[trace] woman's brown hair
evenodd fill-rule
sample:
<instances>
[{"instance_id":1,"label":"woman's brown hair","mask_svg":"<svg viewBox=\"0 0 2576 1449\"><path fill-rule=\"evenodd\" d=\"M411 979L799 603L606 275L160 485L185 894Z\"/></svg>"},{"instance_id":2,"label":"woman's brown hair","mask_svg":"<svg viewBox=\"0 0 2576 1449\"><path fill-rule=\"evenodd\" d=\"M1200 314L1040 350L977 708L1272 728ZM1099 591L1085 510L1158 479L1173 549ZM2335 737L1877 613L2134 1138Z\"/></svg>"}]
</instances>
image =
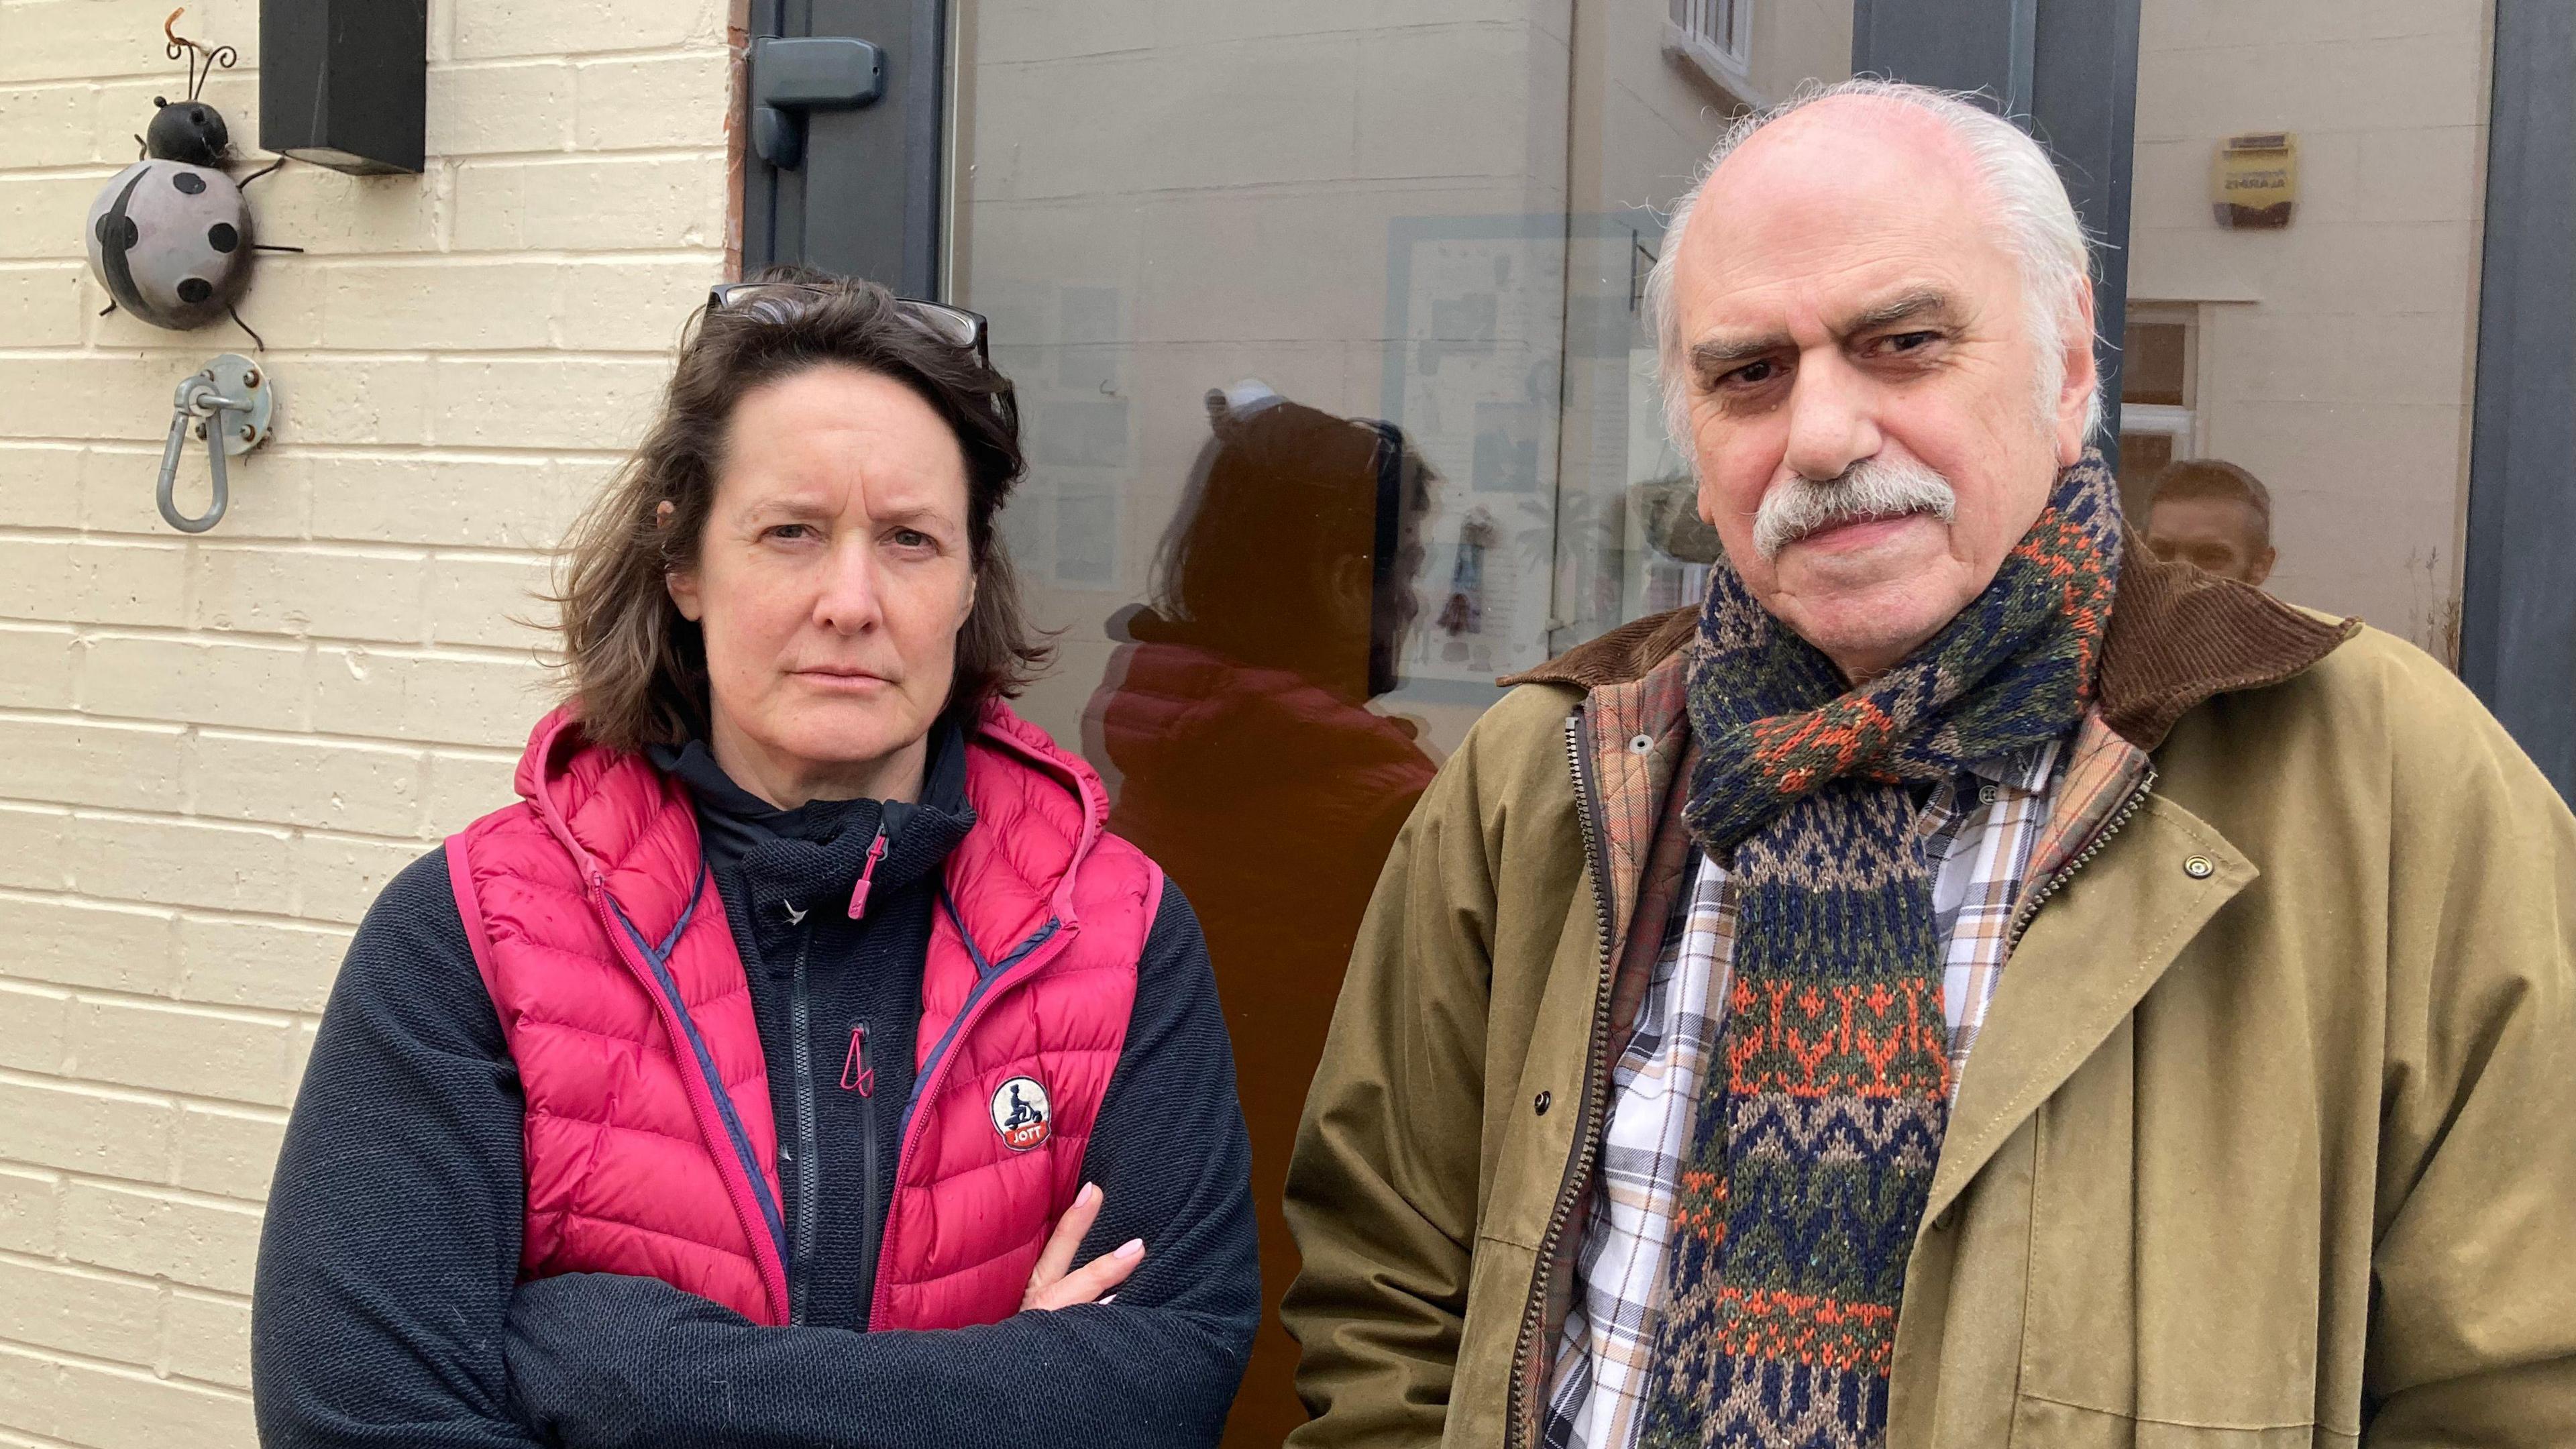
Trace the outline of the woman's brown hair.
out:
<instances>
[{"instance_id":1,"label":"woman's brown hair","mask_svg":"<svg viewBox=\"0 0 2576 1449\"><path fill-rule=\"evenodd\" d=\"M845 364L899 382L924 399L946 420L964 452L968 492L967 526L977 595L959 637L948 714L969 714L991 697L1015 695L1051 657L1025 618L1013 568L994 527L995 516L1024 470L1012 385L976 351L940 335L881 286L798 268L771 268L751 280L771 285L702 311L683 345L659 415L634 453L568 535L552 602L559 608L563 674L587 736L595 743L632 750L656 743L675 744L708 733L708 683L701 629L681 615L667 593L666 575L694 563L719 480L726 429L741 398L764 385L818 366Z\"/></svg>"}]
</instances>

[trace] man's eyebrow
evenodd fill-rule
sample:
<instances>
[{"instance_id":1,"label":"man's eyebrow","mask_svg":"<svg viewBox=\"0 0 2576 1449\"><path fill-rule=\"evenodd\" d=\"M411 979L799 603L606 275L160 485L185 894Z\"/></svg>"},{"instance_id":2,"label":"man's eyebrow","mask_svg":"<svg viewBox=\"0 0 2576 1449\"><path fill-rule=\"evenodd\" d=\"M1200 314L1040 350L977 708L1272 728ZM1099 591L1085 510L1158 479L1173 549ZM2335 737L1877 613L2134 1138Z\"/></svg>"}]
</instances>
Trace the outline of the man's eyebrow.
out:
<instances>
[{"instance_id":1,"label":"man's eyebrow","mask_svg":"<svg viewBox=\"0 0 2576 1449\"><path fill-rule=\"evenodd\" d=\"M1720 334L1693 344L1686 352L1694 374L1705 377L1794 345L1788 334ZM1928 317L1944 317L1956 311L1952 295L1932 286L1913 289L1865 309L1850 318L1839 332L1846 336L1910 320Z\"/></svg>"},{"instance_id":2,"label":"man's eyebrow","mask_svg":"<svg viewBox=\"0 0 2576 1449\"><path fill-rule=\"evenodd\" d=\"M1938 288L1924 287L1908 291L1866 309L1852 317L1840 331L1846 336L1900 322L1932 316L1946 316L1955 310L1953 297Z\"/></svg>"},{"instance_id":3,"label":"man's eyebrow","mask_svg":"<svg viewBox=\"0 0 2576 1449\"><path fill-rule=\"evenodd\" d=\"M1791 339L1784 333L1719 335L1693 344L1687 353L1693 373L1704 376L1724 370L1792 345Z\"/></svg>"}]
</instances>

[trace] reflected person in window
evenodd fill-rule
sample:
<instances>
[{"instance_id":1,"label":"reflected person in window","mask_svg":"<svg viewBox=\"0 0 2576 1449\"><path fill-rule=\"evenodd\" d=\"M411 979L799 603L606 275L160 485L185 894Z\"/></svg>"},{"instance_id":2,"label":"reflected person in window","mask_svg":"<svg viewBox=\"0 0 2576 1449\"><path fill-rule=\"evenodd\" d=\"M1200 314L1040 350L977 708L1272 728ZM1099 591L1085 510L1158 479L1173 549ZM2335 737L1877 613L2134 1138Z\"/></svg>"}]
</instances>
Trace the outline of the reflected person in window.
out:
<instances>
[{"instance_id":1,"label":"reflected person in window","mask_svg":"<svg viewBox=\"0 0 2576 1449\"><path fill-rule=\"evenodd\" d=\"M1260 1304L1246 1142L1212 977L1191 907L1145 854L1106 831L1103 783L1005 703L1041 663L995 523L1022 466L1011 386L985 358L981 318L813 273L720 287L686 339L658 420L572 540L561 598L569 698L535 727L508 804L398 875L352 942L289 1127L261 1247L252 1332L257 1420L269 1446L457 1446L1214 1444L1241 1372Z\"/></svg>"},{"instance_id":2,"label":"reflected person in window","mask_svg":"<svg viewBox=\"0 0 2576 1449\"><path fill-rule=\"evenodd\" d=\"M2268 577L2276 559L2271 537L2272 510L2269 491L2253 474L2235 464L2213 459L2192 459L2168 464L2153 480L2145 541L2159 559L2187 564L2218 576L2260 587Z\"/></svg>"},{"instance_id":3,"label":"reflected person in window","mask_svg":"<svg viewBox=\"0 0 2576 1449\"><path fill-rule=\"evenodd\" d=\"M1389 844L1434 771L1410 720L1373 712L1368 702L1395 688L1399 647L1419 615L1420 527L1436 480L1396 427L1322 412L1250 382L1207 394L1211 431L1157 559L1152 603L1121 611L1109 629L1122 643L1086 713L1087 751L1120 785L1110 825L1161 861L1200 911L1233 1038L1250 1128L1264 1255L1280 1287L1296 1261L1278 1205L1298 1112L1316 1064L1341 971ZM1241 1444L1265 1428L1272 1445L1299 1416L1290 1386L1295 1350L1267 1316L1230 1437Z\"/></svg>"},{"instance_id":4,"label":"reflected person in window","mask_svg":"<svg viewBox=\"0 0 2576 1449\"><path fill-rule=\"evenodd\" d=\"M2128 530L2099 452L2088 246L2062 182L2032 138L1968 97L1860 80L1738 122L1675 214L1647 292L1672 418L1725 551L1700 608L1639 620L1526 675L1446 763L1401 833L1363 926L1293 1157L1287 1211L1303 1260L1282 1311L1302 1347L1300 1449L1493 1444L1518 1449L1988 1449L1997 1445L2576 1445L2576 820L2511 738L2445 668L2405 642L2161 559Z\"/></svg>"}]
</instances>

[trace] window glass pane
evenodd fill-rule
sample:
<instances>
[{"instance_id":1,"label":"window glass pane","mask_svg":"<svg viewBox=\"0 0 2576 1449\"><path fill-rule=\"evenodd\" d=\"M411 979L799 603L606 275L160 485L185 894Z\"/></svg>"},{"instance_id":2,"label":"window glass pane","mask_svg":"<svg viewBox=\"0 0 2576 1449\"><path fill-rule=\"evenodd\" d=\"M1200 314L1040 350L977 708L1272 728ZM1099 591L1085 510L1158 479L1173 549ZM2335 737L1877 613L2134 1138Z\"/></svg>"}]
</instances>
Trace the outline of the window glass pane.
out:
<instances>
[{"instance_id":1,"label":"window glass pane","mask_svg":"<svg viewBox=\"0 0 2576 1449\"><path fill-rule=\"evenodd\" d=\"M2184 323L2155 321L2138 316L2133 308L2124 339L2123 371L2120 378L2123 402L2184 406L2189 401L2185 393L2188 329Z\"/></svg>"},{"instance_id":2,"label":"window glass pane","mask_svg":"<svg viewBox=\"0 0 2576 1449\"><path fill-rule=\"evenodd\" d=\"M2176 439L2168 433L2125 432L2121 435L2118 476L2124 507L2141 516L2151 500L2154 483L2165 467L2173 461Z\"/></svg>"},{"instance_id":3,"label":"window glass pane","mask_svg":"<svg viewBox=\"0 0 2576 1449\"><path fill-rule=\"evenodd\" d=\"M1112 825L1160 860L1203 917L1231 1022L1251 1130L1271 1305L1295 1271L1278 1206L1289 1144L1360 915L1395 832L1437 765L1500 693L1494 681L1640 613L1694 603L1715 548L1664 428L1640 300L1661 220L1732 113L1848 68L1850 9L1832 0L1660 0L1578 7L1561 0L1299 0L967 0L959 18L950 294L991 317L994 358L1019 384L1032 471L1002 519L1036 618L1061 632L1059 665L1022 705L1101 767L1117 795ZM1271 1315L1228 1442L1273 1445L1303 1416L1288 1387L1295 1354Z\"/></svg>"},{"instance_id":4,"label":"window glass pane","mask_svg":"<svg viewBox=\"0 0 2576 1449\"><path fill-rule=\"evenodd\" d=\"M2140 406L2190 405L2190 426L2145 417L2172 439L2171 510L2132 495L2134 521L2168 550L2233 560L2252 577L2267 546L2277 552L2264 586L2297 603L2360 617L2455 659L2486 126L2489 6L2481 0L2432 0L2406 5L2217 5L2198 0L2142 0L2129 289L2133 306L2190 320L2180 333L2132 327L2126 365L2158 381L2124 386L2123 446L2141 429ZM2180 342L2192 397L2173 397L2167 348ZM2263 535L2246 477L2269 495L2269 541Z\"/></svg>"}]
</instances>

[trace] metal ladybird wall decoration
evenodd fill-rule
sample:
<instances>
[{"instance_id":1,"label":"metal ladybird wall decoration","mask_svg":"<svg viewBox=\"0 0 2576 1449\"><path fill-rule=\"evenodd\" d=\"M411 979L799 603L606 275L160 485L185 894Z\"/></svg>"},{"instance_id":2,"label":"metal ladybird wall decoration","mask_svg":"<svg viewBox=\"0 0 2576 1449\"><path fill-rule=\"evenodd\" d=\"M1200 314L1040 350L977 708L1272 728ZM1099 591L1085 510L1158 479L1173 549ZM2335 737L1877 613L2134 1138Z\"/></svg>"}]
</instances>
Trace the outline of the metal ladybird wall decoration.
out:
<instances>
[{"instance_id":1,"label":"metal ladybird wall decoration","mask_svg":"<svg viewBox=\"0 0 2576 1449\"><path fill-rule=\"evenodd\" d=\"M232 45L210 47L175 33L181 10L174 10L164 23L167 56L188 61L188 86L183 100L155 99L157 110L140 141L145 157L112 178L89 208L85 245L91 270L118 308L155 327L188 331L229 315L259 342L234 305L249 283L252 251L296 249L256 246L244 186L276 169L282 160L237 184L221 167L229 158L229 129L220 112L200 98L213 69L232 67L239 56Z\"/></svg>"}]
</instances>

